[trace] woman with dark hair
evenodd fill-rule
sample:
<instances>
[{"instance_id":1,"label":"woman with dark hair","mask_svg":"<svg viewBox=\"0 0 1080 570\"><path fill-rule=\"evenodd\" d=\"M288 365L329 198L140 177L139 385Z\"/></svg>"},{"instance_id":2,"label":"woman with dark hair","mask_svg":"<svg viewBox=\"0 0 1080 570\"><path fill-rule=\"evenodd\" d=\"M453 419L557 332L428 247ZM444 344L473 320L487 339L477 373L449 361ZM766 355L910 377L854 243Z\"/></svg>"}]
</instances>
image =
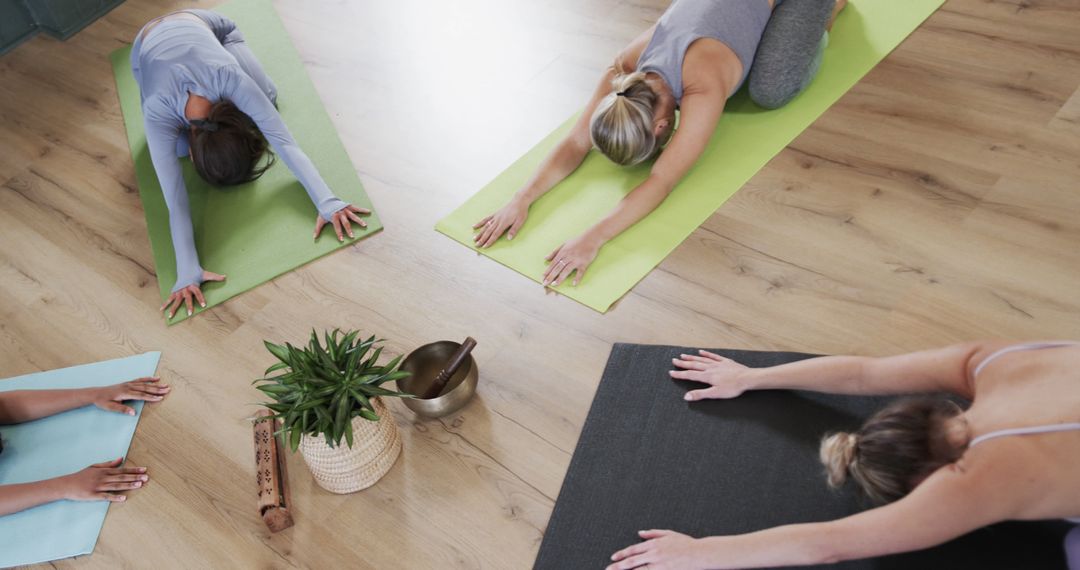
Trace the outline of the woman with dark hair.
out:
<instances>
[{"instance_id":1,"label":"woman with dark hair","mask_svg":"<svg viewBox=\"0 0 1080 570\"><path fill-rule=\"evenodd\" d=\"M899 399L869 419L857 432L831 434L822 441L820 453L831 485L838 486L849 478L879 507L836 521L788 525L742 535L694 538L668 530L641 530L643 541L613 554L609 570L648 569L748 568L818 564L918 550L946 542L981 527L1006 520L1066 519L1080 523L1080 398L1080 342L1042 342L1030 343L976 342L886 358L822 357L769 368L752 369L707 351L675 359L671 377L709 385L686 393L686 401L734 398L749 390L794 389L843 394L945 393L971 402L966 411L945 395ZM1068 534L1064 545L1070 570L1080 570L1080 526Z\"/></svg>"},{"instance_id":2,"label":"woman with dark hair","mask_svg":"<svg viewBox=\"0 0 1080 570\"><path fill-rule=\"evenodd\" d=\"M71 410L92 405L107 411L134 416L135 410L124 403L132 401L161 402L172 389L155 377L146 377L110 386L72 389L20 390L0 392L0 425L10 425L29 422ZM113 460L91 465L79 471L50 479L14 484L0 485L0 516L16 513L39 505L61 500L123 502L127 497L122 493L140 488L149 480L146 467L121 467L123 457ZM9 460L17 460L18 453Z\"/></svg>"},{"instance_id":3,"label":"woman with dark hair","mask_svg":"<svg viewBox=\"0 0 1080 570\"><path fill-rule=\"evenodd\" d=\"M807 87L819 68L832 22L847 0L674 0L658 22L626 46L606 71L573 128L540 165L533 177L499 210L476 222L474 241L479 248L489 247L505 234L511 240L524 226L531 204L576 170L593 147L617 164L631 166L656 158L648 177L622 199L615 209L581 235L552 250L542 282L553 287L573 276L577 285L603 245L649 214L662 203L706 149L729 99L747 82L749 95L759 106L771 109L785 105ZM675 130L677 108L679 128Z\"/></svg>"},{"instance_id":4,"label":"woman with dark hair","mask_svg":"<svg viewBox=\"0 0 1080 570\"><path fill-rule=\"evenodd\" d=\"M149 22L138 34L131 52L131 70L140 89L148 148L169 210L170 231L176 256L177 280L162 310L168 309L170 319L183 303L191 315L194 300L205 306L201 285L204 281L222 281L226 277L201 268L196 251L187 196L178 157L189 156L198 174L209 183L221 186L241 184L259 178L273 163L272 147L302 184L318 211L315 232L316 239L324 226L331 223L340 241L353 236L351 223L367 227L359 215L371 213L337 198L319 175L311 161L296 144L276 109L276 89L246 44L234 22L211 11L192 9L169 14Z\"/></svg>"}]
</instances>

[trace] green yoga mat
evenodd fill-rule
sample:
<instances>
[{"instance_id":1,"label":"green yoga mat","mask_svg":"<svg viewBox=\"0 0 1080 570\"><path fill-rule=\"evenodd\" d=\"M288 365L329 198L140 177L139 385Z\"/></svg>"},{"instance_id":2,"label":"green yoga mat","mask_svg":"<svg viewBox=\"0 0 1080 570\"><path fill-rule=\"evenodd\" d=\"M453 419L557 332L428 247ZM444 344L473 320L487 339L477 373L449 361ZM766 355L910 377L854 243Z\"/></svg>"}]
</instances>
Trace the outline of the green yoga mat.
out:
<instances>
[{"instance_id":1,"label":"green yoga mat","mask_svg":"<svg viewBox=\"0 0 1080 570\"><path fill-rule=\"evenodd\" d=\"M203 287L208 308L353 242L339 243L329 226L315 243L312 238L317 211L304 190L281 160L254 183L228 188L215 188L200 180L187 158L181 160L191 207L196 245L203 269L227 275L224 283L208 283ZM296 51L269 1L265 0L233 0L214 9L236 21L252 50L278 88L278 109L295 140L315 164L320 174L339 198L360 207L373 208ZM151 243L161 298L166 299L176 279L175 257L169 230L168 212L150 156L145 137L139 91L129 67L130 46L110 54ZM358 240L383 228L376 214L365 217L369 227L364 231L353 225ZM181 307L172 322L183 320L187 314Z\"/></svg>"},{"instance_id":2,"label":"green yoga mat","mask_svg":"<svg viewBox=\"0 0 1080 570\"><path fill-rule=\"evenodd\" d=\"M659 263L747 181L933 13L945 0L852 0L835 23L819 74L805 92L780 110L764 111L751 102L744 90L729 101L716 134L694 168L654 212L604 246L580 285L574 287L568 279L557 291L603 313ZM503 239L482 253L538 282L547 268L543 258L562 243L577 236L608 214L617 203L648 175L650 165L620 168L594 150L573 174L532 205L527 222L511 243ZM569 131L576 117L572 117L464 204L436 225L436 230L472 248L473 224L500 208L527 181L546 155Z\"/></svg>"}]
</instances>

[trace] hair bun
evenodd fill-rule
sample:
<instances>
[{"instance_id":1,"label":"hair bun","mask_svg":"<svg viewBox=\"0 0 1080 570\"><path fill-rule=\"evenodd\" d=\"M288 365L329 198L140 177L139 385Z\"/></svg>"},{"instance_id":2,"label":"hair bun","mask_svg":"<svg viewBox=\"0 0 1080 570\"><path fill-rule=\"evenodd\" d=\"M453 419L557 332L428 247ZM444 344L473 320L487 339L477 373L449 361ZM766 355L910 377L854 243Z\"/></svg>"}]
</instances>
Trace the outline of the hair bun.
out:
<instances>
[{"instance_id":1,"label":"hair bun","mask_svg":"<svg viewBox=\"0 0 1080 570\"><path fill-rule=\"evenodd\" d=\"M858 436L853 433L840 432L829 435L822 440L820 451L820 459L826 468L829 485L835 487L843 485L855 460L856 449L858 442Z\"/></svg>"}]
</instances>

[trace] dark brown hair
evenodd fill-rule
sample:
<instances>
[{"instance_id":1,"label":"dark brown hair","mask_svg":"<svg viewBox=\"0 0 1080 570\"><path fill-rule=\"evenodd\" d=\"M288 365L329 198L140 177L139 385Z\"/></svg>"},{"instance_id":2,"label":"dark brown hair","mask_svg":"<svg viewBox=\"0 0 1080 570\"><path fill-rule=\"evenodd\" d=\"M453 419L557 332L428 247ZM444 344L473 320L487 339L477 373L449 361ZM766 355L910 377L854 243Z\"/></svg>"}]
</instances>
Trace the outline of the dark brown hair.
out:
<instances>
[{"instance_id":1,"label":"dark brown hair","mask_svg":"<svg viewBox=\"0 0 1080 570\"><path fill-rule=\"evenodd\" d=\"M191 122L195 126L189 137L192 163L201 178L214 185L223 186L242 184L259 178L274 162L274 155L269 150L268 142L250 117L236 107L231 101L223 100L213 103L206 120ZM258 165L264 155L270 156L262 166Z\"/></svg>"},{"instance_id":2,"label":"dark brown hair","mask_svg":"<svg viewBox=\"0 0 1080 570\"><path fill-rule=\"evenodd\" d=\"M924 479L938 469L957 460L964 451L948 441L944 423L962 412L950 399L942 397L914 397L896 401L874 415L856 433L833 433L822 440L820 456L827 469L829 485L836 487L842 485L849 475L869 499L878 503L892 502L906 495Z\"/></svg>"}]
</instances>

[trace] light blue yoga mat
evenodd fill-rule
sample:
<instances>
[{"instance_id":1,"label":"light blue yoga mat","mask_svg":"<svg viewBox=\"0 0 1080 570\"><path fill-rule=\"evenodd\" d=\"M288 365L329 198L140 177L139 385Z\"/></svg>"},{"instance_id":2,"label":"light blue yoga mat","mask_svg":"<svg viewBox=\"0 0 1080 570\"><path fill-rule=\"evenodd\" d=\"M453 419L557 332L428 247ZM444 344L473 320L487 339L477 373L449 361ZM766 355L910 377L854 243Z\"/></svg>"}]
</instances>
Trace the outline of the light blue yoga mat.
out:
<instances>
[{"instance_id":1,"label":"light blue yoga mat","mask_svg":"<svg viewBox=\"0 0 1080 570\"><path fill-rule=\"evenodd\" d=\"M136 411L135 417L106 411L92 406L81 408L32 422L10 426L0 426L0 436L5 442L0 455L0 485L22 483L52 478L78 471L90 465L125 456L140 417L143 403L139 401L131 405ZM82 502L64 500L40 506L0 518L0 568L45 562L93 552L109 505L106 501ZM160 356L160 352L149 352L136 356L21 376L0 381L0 392L24 389L55 389L103 386L154 375Z\"/></svg>"}]
</instances>

